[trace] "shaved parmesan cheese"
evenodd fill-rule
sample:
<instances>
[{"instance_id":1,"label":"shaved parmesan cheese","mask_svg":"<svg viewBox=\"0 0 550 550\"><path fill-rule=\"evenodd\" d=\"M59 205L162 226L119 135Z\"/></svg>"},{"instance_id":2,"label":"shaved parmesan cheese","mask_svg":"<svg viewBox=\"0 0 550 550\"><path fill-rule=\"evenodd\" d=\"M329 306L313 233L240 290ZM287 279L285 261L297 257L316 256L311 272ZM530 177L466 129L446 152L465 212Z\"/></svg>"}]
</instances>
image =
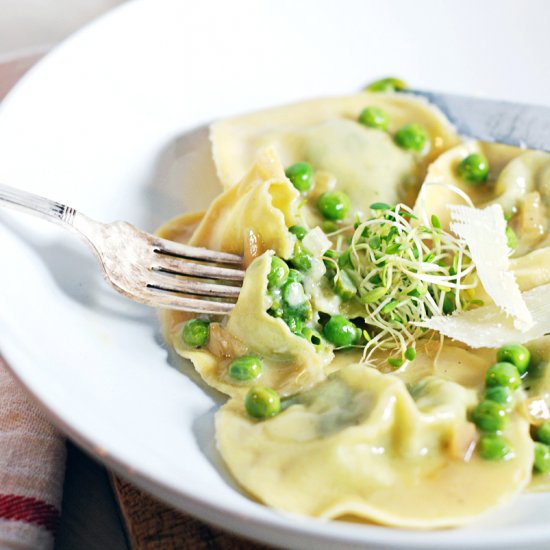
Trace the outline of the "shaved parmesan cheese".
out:
<instances>
[{"instance_id":1,"label":"shaved parmesan cheese","mask_svg":"<svg viewBox=\"0 0 550 550\"><path fill-rule=\"evenodd\" d=\"M302 243L305 249L312 254L317 257L321 257L332 246L331 242L319 226L318 226L308 232L303 238Z\"/></svg>"},{"instance_id":2,"label":"shaved parmesan cheese","mask_svg":"<svg viewBox=\"0 0 550 550\"><path fill-rule=\"evenodd\" d=\"M464 343L473 348L479 348L483 347L496 348L511 342L524 343L538 338L550 332L550 283L535 288L521 294L521 298L534 322L528 330L522 330L516 326L513 319L509 317L496 305L491 305L468 311L454 314L450 316L435 316L419 324L420 326L435 330L446 336Z\"/></svg>"},{"instance_id":3,"label":"shaved parmesan cheese","mask_svg":"<svg viewBox=\"0 0 550 550\"><path fill-rule=\"evenodd\" d=\"M505 233L506 227L503 211L501 205L495 204L484 209L479 209L461 205L450 205L451 221L450 227L453 232L465 241L471 253L473 262L475 263L478 276L484 288L496 305L509 315L515 318L515 327L522 330L527 330L533 325L533 319L523 299L514 275L509 269L509 250Z\"/></svg>"}]
</instances>

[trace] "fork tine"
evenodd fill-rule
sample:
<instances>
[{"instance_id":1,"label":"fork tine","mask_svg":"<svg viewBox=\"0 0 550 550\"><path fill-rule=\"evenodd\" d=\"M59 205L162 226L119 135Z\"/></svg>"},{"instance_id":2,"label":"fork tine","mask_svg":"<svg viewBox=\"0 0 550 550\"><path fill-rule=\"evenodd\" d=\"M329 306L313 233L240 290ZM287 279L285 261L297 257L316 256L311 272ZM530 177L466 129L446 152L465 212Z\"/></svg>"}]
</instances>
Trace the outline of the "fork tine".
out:
<instances>
[{"instance_id":1,"label":"fork tine","mask_svg":"<svg viewBox=\"0 0 550 550\"><path fill-rule=\"evenodd\" d=\"M148 287L160 288L166 290L188 294L229 298L237 298L241 290L241 286L234 286L212 283L207 283L196 280L188 279L181 279L162 272L156 272L147 282Z\"/></svg>"},{"instance_id":2,"label":"fork tine","mask_svg":"<svg viewBox=\"0 0 550 550\"><path fill-rule=\"evenodd\" d=\"M204 248L195 247L163 239L157 238L153 243L156 253L165 254L178 257L232 265L243 265L243 258L239 255L215 251Z\"/></svg>"},{"instance_id":3,"label":"fork tine","mask_svg":"<svg viewBox=\"0 0 550 550\"><path fill-rule=\"evenodd\" d=\"M217 302L199 298L193 298L175 294L163 289L149 287L146 298L142 296L139 300L148 305L156 307L207 314L224 315L230 314L236 304L225 302Z\"/></svg>"},{"instance_id":4,"label":"fork tine","mask_svg":"<svg viewBox=\"0 0 550 550\"><path fill-rule=\"evenodd\" d=\"M156 255L157 264L153 268L154 270L167 272L176 275L187 275L201 278L229 280L234 281L243 281L246 271L239 269L219 267L198 263L181 258L177 258L160 254Z\"/></svg>"}]
</instances>

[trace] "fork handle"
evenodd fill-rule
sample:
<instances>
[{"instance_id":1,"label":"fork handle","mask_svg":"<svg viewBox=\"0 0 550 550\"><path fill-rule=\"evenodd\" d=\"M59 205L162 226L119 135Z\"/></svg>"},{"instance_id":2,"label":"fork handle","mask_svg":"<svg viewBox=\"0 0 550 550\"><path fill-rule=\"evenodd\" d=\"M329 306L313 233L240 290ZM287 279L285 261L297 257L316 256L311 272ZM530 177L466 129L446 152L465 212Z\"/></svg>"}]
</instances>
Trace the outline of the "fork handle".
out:
<instances>
[{"instance_id":1,"label":"fork handle","mask_svg":"<svg viewBox=\"0 0 550 550\"><path fill-rule=\"evenodd\" d=\"M0 183L0 205L9 207L26 213L31 214L49 221L72 227L74 223L77 212L74 208L52 200L21 190Z\"/></svg>"}]
</instances>

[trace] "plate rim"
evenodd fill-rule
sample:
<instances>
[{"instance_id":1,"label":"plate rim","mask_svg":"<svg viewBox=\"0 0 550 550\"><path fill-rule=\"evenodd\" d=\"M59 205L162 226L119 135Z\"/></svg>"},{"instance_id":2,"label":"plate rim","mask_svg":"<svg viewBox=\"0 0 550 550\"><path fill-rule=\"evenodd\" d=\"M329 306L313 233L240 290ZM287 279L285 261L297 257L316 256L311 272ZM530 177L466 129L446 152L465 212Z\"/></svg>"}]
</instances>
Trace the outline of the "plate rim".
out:
<instances>
[{"instance_id":1,"label":"plate rim","mask_svg":"<svg viewBox=\"0 0 550 550\"><path fill-rule=\"evenodd\" d=\"M9 371L53 424L85 450L115 472L161 500L165 503L233 533L262 542L267 540L247 531L247 526L251 523L263 533L270 533L270 540L276 540L278 534L284 532L288 535L302 539L303 544L314 543L328 544L336 542L353 545L376 544L389 548L396 544L407 548L438 549L443 544L447 548L453 548L451 539L459 532L461 539L455 548L479 542L480 534L484 537L483 549L514 548L519 544L537 544L550 542L550 524L547 529L540 527L536 529L520 526L495 528L490 531L469 531L456 528L448 530L420 531L368 524L349 524L353 533L357 532L358 536L347 540L344 533L324 533L324 526L335 524L345 525L345 522L325 521L307 517L297 519L294 525L286 519L287 515L281 512L279 517L266 518L248 517L244 522L242 514L192 494L177 490L158 480L150 473L140 471L115 453L103 455L97 452L97 444L55 411L34 391L16 365L32 359L25 357L25 350L11 349L8 336L9 330L0 331L0 356ZM4 112L10 109L13 98L17 97L20 90L32 84L36 74L46 68L59 52L71 47L74 40L78 40L80 35L92 31L114 17L120 17L121 12L132 12L140 7L154 4L154 0L134 0L120 5L86 24L51 50L42 58L13 86L0 104L0 120ZM360 531L366 533L362 538ZM265 505L255 502L259 506Z\"/></svg>"}]
</instances>

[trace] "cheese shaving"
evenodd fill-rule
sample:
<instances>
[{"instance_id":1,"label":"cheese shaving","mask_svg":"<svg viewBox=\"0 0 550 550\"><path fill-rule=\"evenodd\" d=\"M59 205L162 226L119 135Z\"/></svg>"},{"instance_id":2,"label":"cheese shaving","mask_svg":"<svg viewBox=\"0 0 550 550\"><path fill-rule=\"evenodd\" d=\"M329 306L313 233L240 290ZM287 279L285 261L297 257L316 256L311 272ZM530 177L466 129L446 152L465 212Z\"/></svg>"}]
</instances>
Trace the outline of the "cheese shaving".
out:
<instances>
[{"instance_id":1,"label":"cheese shaving","mask_svg":"<svg viewBox=\"0 0 550 550\"><path fill-rule=\"evenodd\" d=\"M303 239L302 243L305 249L316 257L321 257L327 250L331 248L332 244L331 242L321 228L317 226L306 234Z\"/></svg>"},{"instance_id":2,"label":"cheese shaving","mask_svg":"<svg viewBox=\"0 0 550 550\"><path fill-rule=\"evenodd\" d=\"M473 348L496 348L511 342L524 343L538 338L550 332L550 284L546 284L520 294L533 321L532 325L526 330L517 327L513 318L506 316L498 306L492 305L454 314L450 316L435 316L417 325L437 331L446 336L464 343Z\"/></svg>"},{"instance_id":3,"label":"cheese shaving","mask_svg":"<svg viewBox=\"0 0 550 550\"><path fill-rule=\"evenodd\" d=\"M513 324L517 329L527 331L533 324L533 318L523 299L514 275L509 269L509 251L506 238L506 223L501 205L495 204L483 209L479 209L461 205L450 205L451 221L450 227L452 231L466 242L476 267L478 277L485 290L499 308L507 314L514 318Z\"/></svg>"}]
</instances>

